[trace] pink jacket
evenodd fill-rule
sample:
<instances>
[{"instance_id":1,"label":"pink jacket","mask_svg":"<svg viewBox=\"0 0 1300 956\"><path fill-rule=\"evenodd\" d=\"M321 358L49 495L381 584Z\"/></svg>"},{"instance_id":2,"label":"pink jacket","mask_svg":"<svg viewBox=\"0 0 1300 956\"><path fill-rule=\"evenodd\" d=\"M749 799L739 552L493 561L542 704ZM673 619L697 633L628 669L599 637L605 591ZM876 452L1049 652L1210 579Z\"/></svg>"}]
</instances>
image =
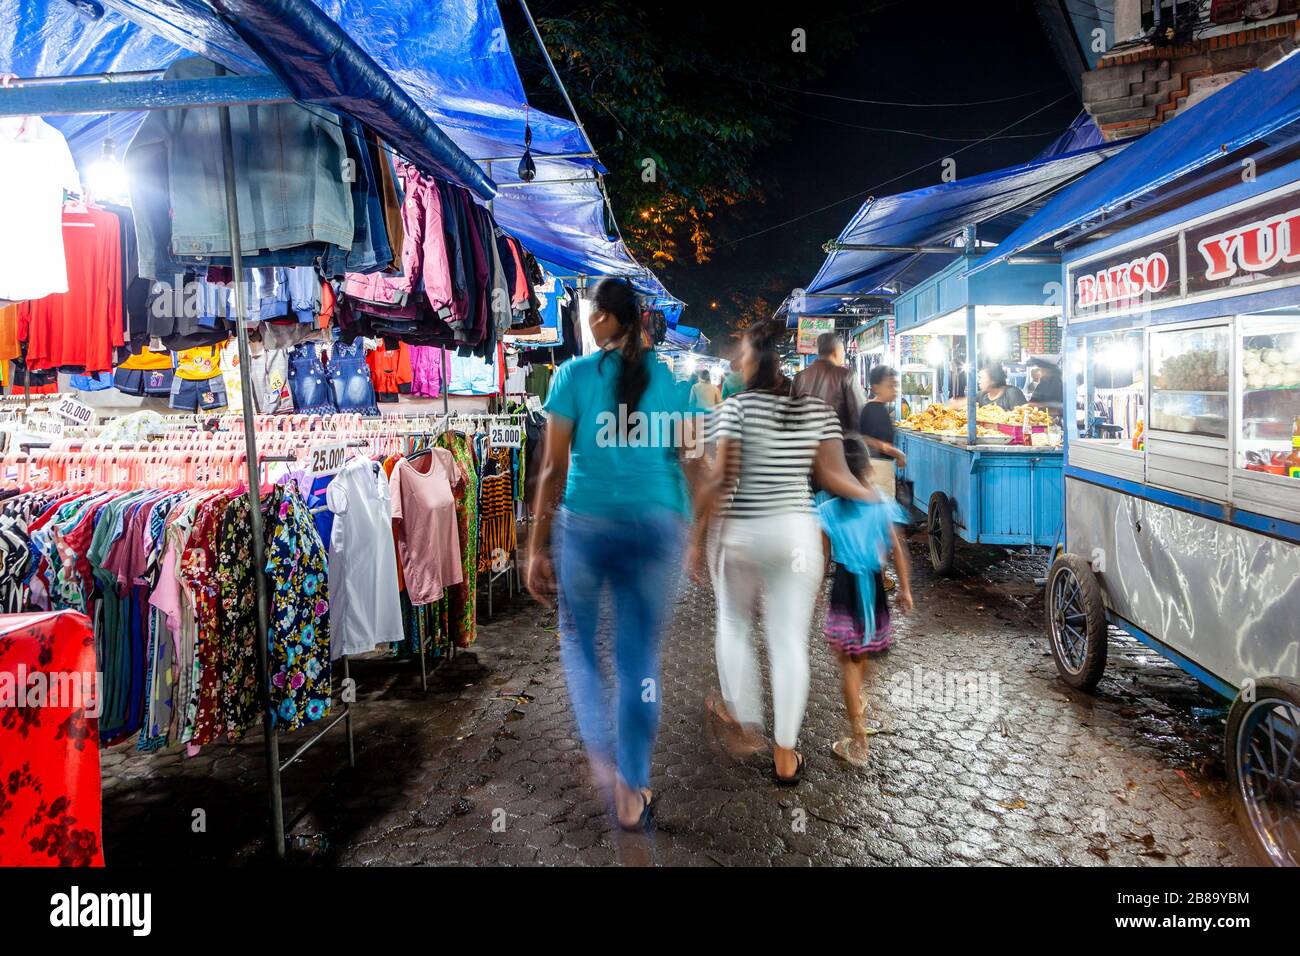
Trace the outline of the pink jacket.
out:
<instances>
[{"instance_id":1,"label":"pink jacket","mask_svg":"<svg viewBox=\"0 0 1300 956\"><path fill-rule=\"evenodd\" d=\"M411 392L412 396L439 397L445 382L449 377L449 361L443 348L429 346L410 346L410 360L412 375Z\"/></svg>"},{"instance_id":2,"label":"pink jacket","mask_svg":"<svg viewBox=\"0 0 1300 956\"><path fill-rule=\"evenodd\" d=\"M350 273L346 275L344 290L351 297L378 304L404 306L420 281L431 306L438 309L451 303L452 289L441 201L435 182L422 176L411 164L399 164L399 175L404 177L405 200L401 211L405 235L402 253L402 273L398 275L379 273L370 274Z\"/></svg>"}]
</instances>

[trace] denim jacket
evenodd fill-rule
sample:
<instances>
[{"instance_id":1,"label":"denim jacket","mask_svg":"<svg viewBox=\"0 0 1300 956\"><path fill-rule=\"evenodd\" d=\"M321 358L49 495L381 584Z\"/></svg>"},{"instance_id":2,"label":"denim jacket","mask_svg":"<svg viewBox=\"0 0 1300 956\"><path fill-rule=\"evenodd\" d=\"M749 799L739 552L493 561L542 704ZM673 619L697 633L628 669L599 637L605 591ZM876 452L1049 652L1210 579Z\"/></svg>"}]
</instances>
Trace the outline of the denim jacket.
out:
<instances>
[{"instance_id":1,"label":"denim jacket","mask_svg":"<svg viewBox=\"0 0 1300 956\"><path fill-rule=\"evenodd\" d=\"M351 248L354 237L353 199L344 172L347 153L339 121L329 113L292 103L230 108L230 114L242 247L247 254L319 243ZM126 150L125 160L140 256L140 275L153 278L166 277L186 265L205 265L214 257L229 257L230 251L218 110L211 108L151 111ZM218 76L216 64L194 56L177 61L166 71L165 79L196 79Z\"/></svg>"}]
</instances>

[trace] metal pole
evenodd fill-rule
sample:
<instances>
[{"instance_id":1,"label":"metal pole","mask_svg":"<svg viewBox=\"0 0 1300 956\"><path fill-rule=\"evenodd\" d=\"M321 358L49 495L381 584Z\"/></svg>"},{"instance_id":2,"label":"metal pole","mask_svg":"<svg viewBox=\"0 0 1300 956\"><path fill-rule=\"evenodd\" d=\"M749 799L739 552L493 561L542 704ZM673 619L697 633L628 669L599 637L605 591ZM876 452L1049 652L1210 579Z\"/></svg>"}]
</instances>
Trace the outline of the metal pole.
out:
<instances>
[{"instance_id":1,"label":"metal pole","mask_svg":"<svg viewBox=\"0 0 1300 956\"><path fill-rule=\"evenodd\" d=\"M970 369L967 379L968 444L976 444L977 436L977 416L978 348L976 306L968 304L966 308L966 359ZM969 225L964 228L965 252L972 255L976 247L975 226Z\"/></svg>"},{"instance_id":2,"label":"metal pole","mask_svg":"<svg viewBox=\"0 0 1300 956\"><path fill-rule=\"evenodd\" d=\"M226 206L230 235L234 297L246 455L253 565L257 604L257 655L261 695L273 849L277 860L285 857L284 817L281 790L278 734L271 707L269 644L269 595L265 572L265 541L260 503L260 475L254 418L254 400L249 376L250 358L242 280L242 255L229 107L221 107L219 111L223 156Z\"/></svg>"}]
</instances>

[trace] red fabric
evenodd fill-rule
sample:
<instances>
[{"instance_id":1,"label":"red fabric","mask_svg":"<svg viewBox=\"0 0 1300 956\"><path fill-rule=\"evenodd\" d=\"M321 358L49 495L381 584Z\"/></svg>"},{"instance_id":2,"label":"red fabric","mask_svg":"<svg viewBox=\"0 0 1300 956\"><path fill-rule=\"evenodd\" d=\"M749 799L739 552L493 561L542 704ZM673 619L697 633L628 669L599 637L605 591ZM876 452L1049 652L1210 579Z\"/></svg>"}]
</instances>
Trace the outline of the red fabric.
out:
<instances>
[{"instance_id":1,"label":"red fabric","mask_svg":"<svg viewBox=\"0 0 1300 956\"><path fill-rule=\"evenodd\" d=\"M372 383L376 393L387 394L399 393L400 386L410 384L413 380L409 347L402 341L397 350L388 350L381 346L367 353L366 360L371 372Z\"/></svg>"},{"instance_id":2,"label":"red fabric","mask_svg":"<svg viewBox=\"0 0 1300 956\"><path fill-rule=\"evenodd\" d=\"M120 228L116 215L90 206L85 212L63 211L63 234L70 290L19 305L18 338L27 342L27 365L34 370L79 366L89 373L111 371L114 348L124 344Z\"/></svg>"},{"instance_id":3,"label":"red fabric","mask_svg":"<svg viewBox=\"0 0 1300 956\"><path fill-rule=\"evenodd\" d=\"M86 714L86 692L97 693L94 640L90 620L82 614L66 611L52 614L0 615L0 867L27 866L103 866L101 819L101 779L97 718ZM35 674L44 674L45 686L55 690L43 705L20 706L16 694L24 677L27 695L32 693ZM66 675L72 676L77 688L71 695Z\"/></svg>"}]
</instances>

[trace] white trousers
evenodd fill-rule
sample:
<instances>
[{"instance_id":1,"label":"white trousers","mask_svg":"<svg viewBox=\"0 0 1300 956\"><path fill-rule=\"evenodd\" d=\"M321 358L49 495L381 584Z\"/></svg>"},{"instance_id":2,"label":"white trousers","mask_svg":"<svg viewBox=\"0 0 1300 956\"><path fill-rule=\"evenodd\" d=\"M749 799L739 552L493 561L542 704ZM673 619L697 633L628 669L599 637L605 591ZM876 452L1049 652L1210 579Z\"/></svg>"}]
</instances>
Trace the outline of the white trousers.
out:
<instances>
[{"instance_id":1,"label":"white trousers","mask_svg":"<svg viewBox=\"0 0 1300 956\"><path fill-rule=\"evenodd\" d=\"M823 577L824 563L820 526L813 514L790 514L758 518L725 518L713 544L710 564L717 602L716 656L722 694L733 716L744 724L763 726L763 710L760 697L760 671L752 634L757 598L762 592L774 716L774 740L779 747L795 748L806 707L810 680L809 655L810 628L818 589Z\"/></svg>"}]
</instances>

